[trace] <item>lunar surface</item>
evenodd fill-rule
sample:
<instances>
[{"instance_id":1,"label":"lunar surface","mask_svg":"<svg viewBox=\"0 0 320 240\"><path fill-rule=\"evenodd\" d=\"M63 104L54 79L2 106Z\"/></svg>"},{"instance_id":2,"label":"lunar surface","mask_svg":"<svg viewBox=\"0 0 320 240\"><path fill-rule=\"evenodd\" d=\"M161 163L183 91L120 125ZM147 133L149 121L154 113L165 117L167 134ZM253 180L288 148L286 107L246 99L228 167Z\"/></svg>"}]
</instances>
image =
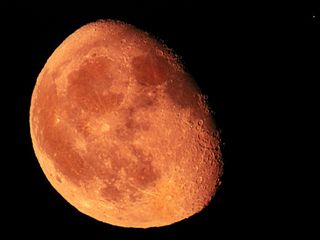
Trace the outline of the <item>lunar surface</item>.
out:
<instances>
[{"instance_id":1,"label":"lunar surface","mask_svg":"<svg viewBox=\"0 0 320 240\"><path fill-rule=\"evenodd\" d=\"M72 205L83 213L103 222L118 226L144 228L168 225L189 217L203 209L210 201L217 189L222 170L219 135L205 98L189 74L185 71L175 55L165 46L144 32L128 24L112 21L99 21L82 27L69 36L51 55L39 75L32 96L30 112L30 126L33 145L37 158L44 173L54 188Z\"/></svg>"}]
</instances>

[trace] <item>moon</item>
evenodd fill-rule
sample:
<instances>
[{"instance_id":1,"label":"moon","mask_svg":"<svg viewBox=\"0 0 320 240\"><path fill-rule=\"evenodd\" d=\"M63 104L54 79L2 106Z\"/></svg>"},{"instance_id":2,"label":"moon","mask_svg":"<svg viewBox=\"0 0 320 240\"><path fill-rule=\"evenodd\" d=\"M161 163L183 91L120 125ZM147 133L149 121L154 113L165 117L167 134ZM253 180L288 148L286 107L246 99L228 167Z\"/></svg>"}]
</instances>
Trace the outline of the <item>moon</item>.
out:
<instances>
[{"instance_id":1,"label":"moon","mask_svg":"<svg viewBox=\"0 0 320 240\"><path fill-rule=\"evenodd\" d=\"M172 51L148 34L128 24L110 20L99 21L85 25L65 39L49 58L38 76L32 95L29 120L32 141L35 154L44 173L51 184L62 196L68 202L81 212L97 220L113 225L125 227L143 228L164 226L183 220L202 210L211 200L217 190L222 172L222 166L219 134L205 97Z\"/></svg>"}]
</instances>

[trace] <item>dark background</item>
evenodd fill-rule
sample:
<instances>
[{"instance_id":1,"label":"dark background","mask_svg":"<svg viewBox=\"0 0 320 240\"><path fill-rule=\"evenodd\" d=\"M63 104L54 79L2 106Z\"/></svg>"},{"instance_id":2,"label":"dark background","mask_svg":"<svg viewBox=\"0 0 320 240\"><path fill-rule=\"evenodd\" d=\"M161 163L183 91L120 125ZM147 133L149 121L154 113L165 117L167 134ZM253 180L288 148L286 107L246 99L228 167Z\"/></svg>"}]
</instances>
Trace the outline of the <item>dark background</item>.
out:
<instances>
[{"instance_id":1,"label":"dark background","mask_svg":"<svg viewBox=\"0 0 320 240\"><path fill-rule=\"evenodd\" d=\"M309 219L316 211L307 209L315 199L310 192L315 191L316 175L310 166L316 158L310 151L302 151L303 147L311 148L315 144L307 134L315 135L312 123L317 123L318 97L317 78L314 69L319 66L318 54L320 19L319 9L314 5L278 6L280 5L215 3L188 0L179 2L167 1L106 1L97 4L89 1L85 4L77 3L71 6L55 3L42 3L34 4L12 1L5 3L2 9L2 55L2 76L3 136L4 140L2 178L4 192L3 197L2 214L5 224L1 226L12 234L30 234L41 237L44 230L48 234L58 234L62 237L69 233L76 237L84 236L108 239L205 239L235 237L259 238L267 236L309 235L314 223ZM221 187L208 207L191 218L166 227L147 229L128 229L101 223L80 213L70 205L52 188L42 172L33 151L29 131L28 115L32 91L39 73L50 55L65 38L81 26L99 19L116 19L132 24L162 40L179 55L188 70L208 97L210 106L214 112L223 142L224 173Z\"/></svg>"}]
</instances>

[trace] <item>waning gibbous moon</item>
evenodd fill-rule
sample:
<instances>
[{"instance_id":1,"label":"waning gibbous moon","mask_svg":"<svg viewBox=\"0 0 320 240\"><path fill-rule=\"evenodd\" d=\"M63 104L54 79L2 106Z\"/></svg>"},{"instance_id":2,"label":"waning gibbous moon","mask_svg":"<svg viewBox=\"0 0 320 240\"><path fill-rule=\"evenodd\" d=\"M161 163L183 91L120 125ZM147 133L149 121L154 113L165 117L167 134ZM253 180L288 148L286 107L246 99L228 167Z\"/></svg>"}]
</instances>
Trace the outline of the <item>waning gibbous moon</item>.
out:
<instances>
[{"instance_id":1,"label":"waning gibbous moon","mask_svg":"<svg viewBox=\"0 0 320 240\"><path fill-rule=\"evenodd\" d=\"M143 228L169 225L189 217L202 210L210 201L217 189L222 170L219 134L205 99L190 75L188 75L175 55L167 47L144 32L130 25L120 22L108 20L87 24L68 36L49 58L39 75L32 96L30 114L30 128L34 150L41 167L52 186L72 205L83 213L95 219L117 226Z\"/></svg>"}]
</instances>

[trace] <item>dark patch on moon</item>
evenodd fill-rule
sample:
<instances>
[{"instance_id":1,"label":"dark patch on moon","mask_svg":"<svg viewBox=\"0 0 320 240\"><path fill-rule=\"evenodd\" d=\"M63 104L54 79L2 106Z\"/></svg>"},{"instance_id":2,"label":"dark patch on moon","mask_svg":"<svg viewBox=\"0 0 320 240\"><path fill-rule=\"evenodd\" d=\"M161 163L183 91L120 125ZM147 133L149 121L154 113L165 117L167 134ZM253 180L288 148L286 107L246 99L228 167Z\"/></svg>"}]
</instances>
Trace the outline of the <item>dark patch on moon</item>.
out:
<instances>
[{"instance_id":1,"label":"dark patch on moon","mask_svg":"<svg viewBox=\"0 0 320 240\"><path fill-rule=\"evenodd\" d=\"M122 102L124 97L122 93L116 93L109 90L111 86L113 81L113 77L111 72L109 68L112 63L108 58L104 57L97 57L83 63L78 70L71 72L68 77L68 84L67 91L66 102L69 102L71 106L82 109L91 113L98 113L115 110Z\"/></svg>"},{"instance_id":2,"label":"dark patch on moon","mask_svg":"<svg viewBox=\"0 0 320 240\"><path fill-rule=\"evenodd\" d=\"M195 109L199 108L198 101L198 97L197 93L200 91L195 82L189 75L169 62L164 56L157 55L156 51L149 51L147 54L138 56L132 59L132 65L133 73L138 83L142 86L139 90L141 93L137 99L136 103L138 107L150 107L155 104L159 96L155 87L165 83L165 92L175 105L179 106L177 107ZM150 96L147 96L149 92Z\"/></svg>"},{"instance_id":3,"label":"dark patch on moon","mask_svg":"<svg viewBox=\"0 0 320 240\"><path fill-rule=\"evenodd\" d=\"M160 173L152 166L153 157L151 154L147 154L143 152L143 150L136 147L132 145L131 147L131 151L137 160L137 163L133 164L131 162L130 171L131 169L130 174L133 178L135 183L136 184L140 187L144 188L148 186L153 184L160 176Z\"/></svg>"},{"instance_id":4,"label":"dark patch on moon","mask_svg":"<svg viewBox=\"0 0 320 240\"><path fill-rule=\"evenodd\" d=\"M124 193L114 186L110 184L106 184L102 189L101 191L100 189L100 194L101 194L103 198L109 201L113 201L118 202L123 198L123 195Z\"/></svg>"},{"instance_id":5,"label":"dark patch on moon","mask_svg":"<svg viewBox=\"0 0 320 240\"><path fill-rule=\"evenodd\" d=\"M119 113L121 113L124 117L124 122L120 124L119 125L115 130L116 136L121 142L131 142L135 139L138 134L142 134L146 131L150 131L150 122L145 119L142 119L138 121L136 118L136 113L141 110L142 106L138 107L138 105L134 107L132 107L119 109Z\"/></svg>"},{"instance_id":6,"label":"dark patch on moon","mask_svg":"<svg viewBox=\"0 0 320 240\"><path fill-rule=\"evenodd\" d=\"M160 177L160 172L154 168L152 162L154 157L138 148L130 145L135 136L150 129L150 124L147 120L138 121L135 116L137 112L149 110L157 106L157 92L154 85L166 82L169 76L163 72L170 67L166 61L158 57L154 58L150 53L145 59L135 60L150 65L149 73L152 78L143 80L146 85L141 84L141 90L134 107L122 110L127 116L124 123L115 130L119 141L129 143L132 159L121 155L121 149L106 143L94 142L88 142L88 136L92 132L85 127L88 115L100 114L117 109L123 100L123 95L109 91L113 81L112 75L108 74L109 65L112 64L108 58L97 57L83 63L79 69L69 74L66 96L61 99L57 96L56 87L52 74L44 72L42 81L40 81L41 89L37 94L37 104L36 111L32 117L39 117L39 126L43 126L42 133L37 135L40 145L60 172L76 185L91 180L96 177L109 181L102 193L106 199L110 200L112 194L117 201L123 194L112 188L113 184L120 181L119 173L122 168L132 179L132 184L142 189L152 186ZM195 107L197 102L194 88L192 84L183 86L182 80L167 86L166 91L173 101L183 107ZM74 148L74 142L77 137L72 129L76 130L85 137L87 146L84 153ZM57 124L55 115L57 111L64 112L65 123ZM136 191L133 187L128 194L134 198ZM137 69L136 73L140 80L145 79ZM119 189L128 189L124 182ZM81 116L81 108L87 115ZM105 167L109 160L111 167ZM174 84L181 84L176 89Z\"/></svg>"},{"instance_id":7,"label":"dark patch on moon","mask_svg":"<svg viewBox=\"0 0 320 240\"><path fill-rule=\"evenodd\" d=\"M165 82L169 79L171 70L172 68L167 59L162 56L157 55L154 51L151 51L146 54L132 58L132 65L133 73L135 77L139 84L146 86L155 85L159 85Z\"/></svg>"},{"instance_id":8,"label":"dark patch on moon","mask_svg":"<svg viewBox=\"0 0 320 240\"><path fill-rule=\"evenodd\" d=\"M195 83L187 74L178 72L175 76L174 81L168 83L166 88L165 91L171 100L178 106L184 108L189 108L196 107L198 99L197 96L198 91L197 86Z\"/></svg>"},{"instance_id":9,"label":"dark patch on moon","mask_svg":"<svg viewBox=\"0 0 320 240\"><path fill-rule=\"evenodd\" d=\"M138 94L137 95L134 101L134 106L137 111L140 110L156 111L159 103L160 94L158 88L157 90L154 86L146 87L145 86L137 89Z\"/></svg>"},{"instance_id":10,"label":"dark patch on moon","mask_svg":"<svg viewBox=\"0 0 320 240\"><path fill-rule=\"evenodd\" d=\"M33 118L34 126L37 126L37 131L34 133L41 150L47 154L61 173L71 179L77 179L84 164L78 154L70 150L70 141L72 141L68 135L67 135L64 127L60 125L56 125L56 120L55 116L58 106L59 100L57 96L56 86L51 74L44 72L42 81L39 82L39 89L42 90L35 93L36 103L32 114Z\"/></svg>"},{"instance_id":11,"label":"dark patch on moon","mask_svg":"<svg viewBox=\"0 0 320 240\"><path fill-rule=\"evenodd\" d=\"M77 138L74 131L76 130L85 135L90 133L90 129L84 128L88 116L82 116L80 110L83 109L89 115L94 114L95 110L100 111L116 108L119 105L123 98L122 94L118 94L109 92L105 94L104 90L108 90L112 80L106 75L104 70L109 62L105 59L95 59L90 62L86 62L79 71L74 72L70 74L69 83L69 87L67 90L67 97L60 99L57 94L54 77L58 77L46 71L42 74L42 79L39 83L39 89L42 91L37 91L35 95L36 102L31 120L34 126L41 126L41 130L36 127L35 136L41 150L46 153L53 162L56 168L74 184L79 185L81 181L87 181L92 179L96 172L102 169L101 162L97 161L94 153L85 155L79 152L79 149L75 149L74 142ZM64 115L58 117L67 120L57 123L57 113ZM108 171L103 171L99 174L108 175ZM109 85L104 81L109 81Z\"/></svg>"}]
</instances>

